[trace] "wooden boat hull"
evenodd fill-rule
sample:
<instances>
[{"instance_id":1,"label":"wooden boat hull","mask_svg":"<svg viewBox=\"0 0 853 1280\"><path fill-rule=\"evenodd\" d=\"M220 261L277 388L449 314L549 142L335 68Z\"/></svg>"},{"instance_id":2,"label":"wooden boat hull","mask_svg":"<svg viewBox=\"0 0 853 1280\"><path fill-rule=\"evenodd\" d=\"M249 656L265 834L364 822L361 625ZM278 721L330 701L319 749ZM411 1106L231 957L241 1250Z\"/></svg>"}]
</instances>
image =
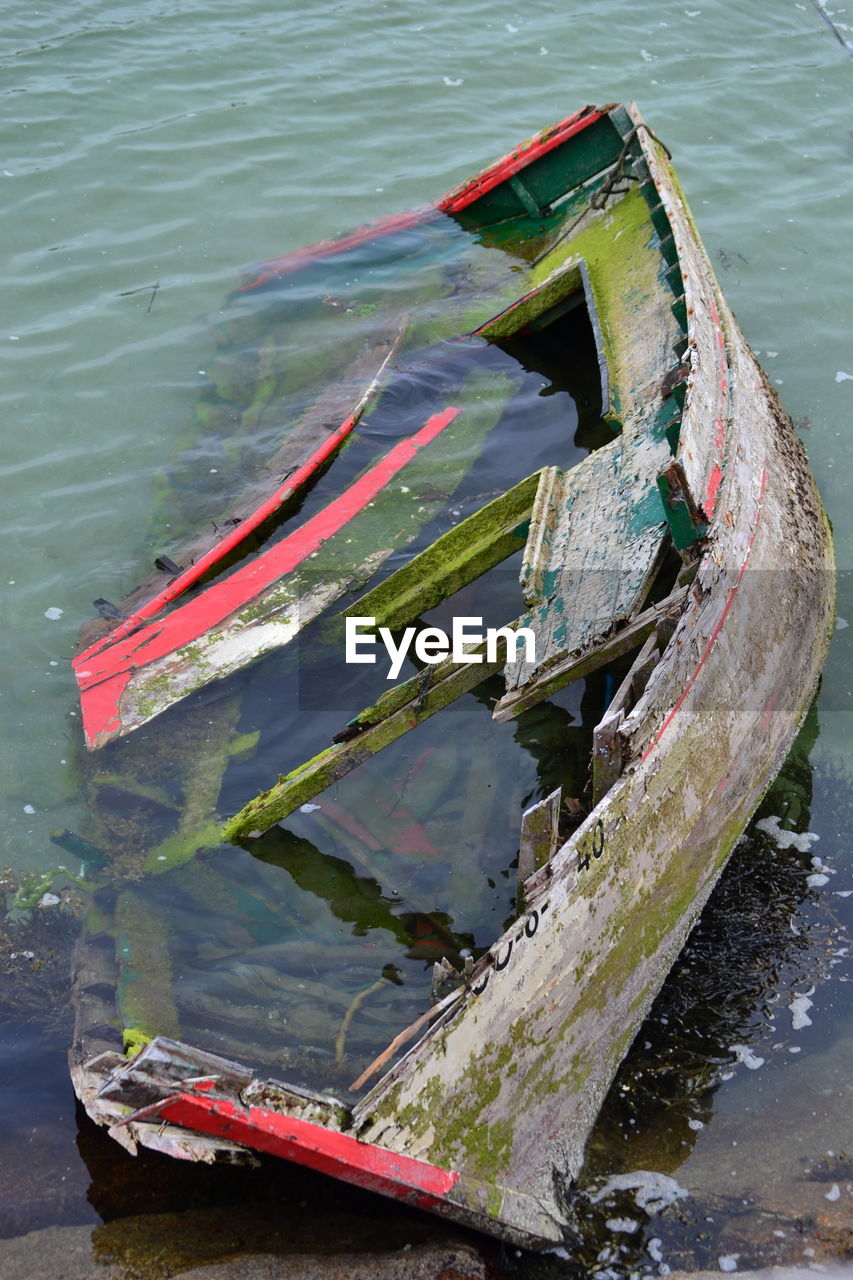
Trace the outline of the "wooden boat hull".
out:
<instances>
[{"instance_id":1,"label":"wooden boat hull","mask_svg":"<svg viewBox=\"0 0 853 1280\"><path fill-rule=\"evenodd\" d=\"M720 292L667 155L633 110L632 125L657 199L651 207L661 241L671 239L684 341L678 356L683 413L672 463L662 471L661 490L672 534L692 568L646 626L663 648L639 692L619 694L598 728L597 804L570 837L523 883L523 912L433 1013L427 1031L354 1106L255 1080L252 1073L156 1039L129 1063L110 1056L75 1063L76 1086L92 1114L138 1141L158 1140L190 1151L196 1133L279 1154L428 1209L528 1248L564 1241L572 1186L582 1164L585 1143L613 1076L710 893L735 843L785 758L812 698L828 642L834 611L833 555L829 530L801 445ZM496 714L508 717L578 668L575 653L510 688ZM477 190L495 193L497 221L503 184L522 171L537 143L492 168ZM454 213L459 192L439 206Z\"/></svg>"}]
</instances>

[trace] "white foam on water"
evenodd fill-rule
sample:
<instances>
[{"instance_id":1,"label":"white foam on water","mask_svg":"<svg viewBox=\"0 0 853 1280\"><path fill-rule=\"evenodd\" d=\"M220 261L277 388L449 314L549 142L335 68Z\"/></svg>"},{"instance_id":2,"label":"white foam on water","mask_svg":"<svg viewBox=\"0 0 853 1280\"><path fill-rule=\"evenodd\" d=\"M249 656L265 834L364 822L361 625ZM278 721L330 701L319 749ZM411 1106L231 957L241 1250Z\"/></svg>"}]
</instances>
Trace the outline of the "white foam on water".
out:
<instances>
[{"instance_id":1,"label":"white foam on water","mask_svg":"<svg viewBox=\"0 0 853 1280\"><path fill-rule=\"evenodd\" d=\"M794 1030L799 1030L807 1026L812 1025L812 1021L807 1012L813 1005L813 1001L809 999L807 994L797 994L788 1006L793 1016L792 1026Z\"/></svg>"},{"instance_id":2,"label":"white foam on water","mask_svg":"<svg viewBox=\"0 0 853 1280\"><path fill-rule=\"evenodd\" d=\"M658 1237L654 1237L647 1242L647 1250L651 1258L655 1261L660 1263L663 1259L662 1248L662 1241Z\"/></svg>"},{"instance_id":3,"label":"white foam on water","mask_svg":"<svg viewBox=\"0 0 853 1280\"><path fill-rule=\"evenodd\" d=\"M680 1186L674 1178L656 1171L638 1170L628 1173L616 1175L609 1178L592 1198L592 1203L597 1203L615 1191L634 1190L637 1207L654 1215L665 1207L689 1196L689 1192Z\"/></svg>"},{"instance_id":4,"label":"white foam on water","mask_svg":"<svg viewBox=\"0 0 853 1280\"><path fill-rule=\"evenodd\" d=\"M741 1044L730 1045L730 1051L734 1052L738 1061L751 1070L757 1070L765 1063L765 1059L753 1053L749 1046Z\"/></svg>"},{"instance_id":5,"label":"white foam on water","mask_svg":"<svg viewBox=\"0 0 853 1280\"><path fill-rule=\"evenodd\" d=\"M817 833L807 832L799 833L780 829L781 819L780 815L771 815L766 818L759 820L755 825L756 829L760 830L769 835L780 849L796 848L799 852L804 853L808 852L812 844L821 838Z\"/></svg>"},{"instance_id":6,"label":"white foam on water","mask_svg":"<svg viewBox=\"0 0 853 1280\"><path fill-rule=\"evenodd\" d=\"M618 1233L632 1234L637 1232L640 1227L641 1223L637 1220L629 1218L611 1218L606 1220L605 1224L609 1230Z\"/></svg>"}]
</instances>

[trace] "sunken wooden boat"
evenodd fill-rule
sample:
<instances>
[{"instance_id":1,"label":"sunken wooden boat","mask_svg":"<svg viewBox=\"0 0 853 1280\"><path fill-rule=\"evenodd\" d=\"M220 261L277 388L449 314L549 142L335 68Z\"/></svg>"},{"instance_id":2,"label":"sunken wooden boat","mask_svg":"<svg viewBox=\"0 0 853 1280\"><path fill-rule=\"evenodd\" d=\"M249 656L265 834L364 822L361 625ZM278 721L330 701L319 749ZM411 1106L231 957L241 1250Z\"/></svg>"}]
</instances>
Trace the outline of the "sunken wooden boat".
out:
<instances>
[{"instance_id":1,"label":"sunken wooden boat","mask_svg":"<svg viewBox=\"0 0 853 1280\"><path fill-rule=\"evenodd\" d=\"M435 993L346 1088L318 1092L217 1052L148 1004L134 1027L116 973L125 934L104 927L104 912L122 896L102 886L78 953L72 1078L89 1114L132 1150L139 1143L195 1160L260 1149L410 1203L529 1248L562 1242L586 1141L614 1074L748 820L785 758L815 690L834 616L833 556L828 525L798 438L720 292L666 150L633 106L584 110L530 140L428 209L392 219L267 265L245 288L260 291L324 263L378 261L393 276L426 233L447 257L469 249L476 289L451 288L431 314L442 367L522 335L547 332L573 309L586 308L595 336L609 437L575 466L541 465L471 513L459 509L439 537L420 548L415 535L457 491L456 431L487 442L489 429L469 406L488 390L488 378L445 398L440 377L425 419L258 554L237 563L227 557L316 478L392 388L410 322L401 303L373 346L350 353L326 391L284 437L268 470L226 523L165 564L167 586L146 582L89 640L76 662L88 746L101 748L282 646L336 607L396 634L521 551L519 599L494 650L475 641L386 689L319 752L265 787L217 833L215 811L176 825L138 866L136 880L182 862L187 876L206 871L202 851L224 843L247 848L289 817L316 808L381 753L489 678L502 680L489 707L498 724L513 721L594 671L619 671L593 731L589 791L573 796L556 789L527 807L518 834L518 910L478 953L439 955ZM347 846L371 854L370 833L350 819ZM215 726L221 742L236 731L231 713ZM512 639L521 627L534 636L533 654Z\"/></svg>"}]
</instances>

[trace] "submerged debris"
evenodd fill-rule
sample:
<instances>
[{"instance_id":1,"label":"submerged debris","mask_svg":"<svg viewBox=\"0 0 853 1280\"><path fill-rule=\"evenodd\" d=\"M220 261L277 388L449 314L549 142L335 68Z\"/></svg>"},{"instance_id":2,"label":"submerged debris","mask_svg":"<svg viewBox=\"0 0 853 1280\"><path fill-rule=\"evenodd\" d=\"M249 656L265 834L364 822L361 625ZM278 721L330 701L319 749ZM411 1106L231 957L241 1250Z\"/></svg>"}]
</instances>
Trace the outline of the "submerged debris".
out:
<instances>
[{"instance_id":1,"label":"submerged debris","mask_svg":"<svg viewBox=\"0 0 853 1280\"><path fill-rule=\"evenodd\" d=\"M57 892L39 892L41 877L19 877L7 870L0 876L0 1020L17 1024L26 1023L52 1030L69 1028L71 1014L69 1006L71 955L80 926L81 898L76 888L65 888ZM31 905L22 908L22 900Z\"/></svg>"}]
</instances>

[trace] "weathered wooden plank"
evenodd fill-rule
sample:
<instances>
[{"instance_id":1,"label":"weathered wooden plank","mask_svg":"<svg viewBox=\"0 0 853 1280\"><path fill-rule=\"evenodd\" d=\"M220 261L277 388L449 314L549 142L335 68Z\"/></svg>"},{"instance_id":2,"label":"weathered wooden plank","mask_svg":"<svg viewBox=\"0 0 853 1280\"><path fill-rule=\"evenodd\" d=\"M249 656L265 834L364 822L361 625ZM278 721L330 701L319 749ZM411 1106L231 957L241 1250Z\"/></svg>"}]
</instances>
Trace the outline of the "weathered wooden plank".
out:
<instances>
[{"instance_id":1,"label":"weathered wooden plank","mask_svg":"<svg viewBox=\"0 0 853 1280\"><path fill-rule=\"evenodd\" d=\"M723 343L733 363L734 413L723 447L707 540L678 625L639 702L621 726L627 768L575 834L530 884L526 912L478 963L465 996L354 1110L355 1122L364 1138L466 1170L486 1168L494 1183L494 1218L524 1225L501 1195L503 1185L538 1186L545 1204L557 1203L579 1168L592 1121L614 1072L721 871L728 854L782 759L810 700L833 618L832 554L826 523L795 435L726 307L718 307ZM713 325L696 327L687 411L695 391L696 425L712 442L706 457L713 471L715 423L700 406L714 406L719 346ZM703 254L686 257L690 296L714 296L714 282ZM668 202L676 198L672 171L661 162L656 180ZM490 1097L471 1100L470 1079L495 1080ZM685 209L685 237L695 234Z\"/></svg>"},{"instance_id":2,"label":"weathered wooden plank","mask_svg":"<svg viewBox=\"0 0 853 1280\"><path fill-rule=\"evenodd\" d=\"M620 726L643 690L653 669L660 657L657 627L648 637L613 697L603 717L593 731L592 772L593 804L597 804L621 774L623 763L622 745L619 734Z\"/></svg>"},{"instance_id":3,"label":"weathered wooden plank","mask_svg":"<svg viewBox=\"0 0 853 1280\"><path fill-rule=\"evenodd\" d=\"M687 389L687 400L680 430L677 459L683 468L686 483L695 504L707 521L713 516L731 429L731 385L726 342L713 275L678 180L661 146L642 128L638 136L670 227L684 281L683 310L685 329L691 353L701 350L705 362L700 370L694 353ZM631 112L637 122L641 119L635 106Z\"/></svg>"},{"instance_id":4,"label":"weathered wooden plank","mask_svg":"<svg viewBox=\"0 0 853 1280\"><path fill-rule=\"evenodd\" d=\"M565 474L559 467L549 467L542 470L530 519L530 526L519 577L525 604L529 607L548 599L549 587L546 582L546 570L550 563L554 533L559 514L559 506L563 499Z\"/></svg>"},{"instance_id":5,"label":"weathered wooden plank","mask_svg":"<svg viewBox=\"0 0 853 1280\"><path fill-rule=\"evenodd\" d=\"M522 815L517 875L519 890L523 891L523 884L532 873L546 864L553 856L559 844L559 820L562 792L562 788L557 788L549 796L526 809Z\"/></svg>"},{"instance_id":6,"label":"weathered wooden plank","mask_svg":"<svg viewBox=\"0 0 853 1280\"><path fill-rule=\"evenodd\" d=\"M496 705L493 718L500 722L516 717L524 711L549 697L574 680L582 678L640 645L669 617L678 617L688 601L688 586L678 589L663 601L648 608L586 652L566 654L538 672L535 679L522 688L507 693ZM527 619L521 619L516 625L527 625Z\"/></svg>"},{"instance_id":7,"label":"weathered wooden plank","mask_svg":"<svg viewBox=\"0 0 853 1280\"><path fill-rule=\"evenodd\" d=\"M679 552L684 552L706 534L708 527L694 500L681 463L676 460L670 460L658 476L657 482L675 547Z\"/></svg>"},{"instance_id":8,"label":"weathered wooden plank","mask_svg":"<svg viewBox=\"0 0 853 1280\"><path fill-rule=\"evenodd\" d=\"M595 300L611 378L611 415L622 423L622 434L553 484L534 511L521 582L527 599L533 598L529 624L536 635L535 659L519 659L507 672L508 697L536 678L538 672L566 655L578 654L597 645L614 626L637 613L649 588L663 545L666 526L656 478L672 458L661 413L670 393L666 379L678 330L670 310L671 295L663 278L656 234L641 195L635 190L559 247L558 254L590 258L590 289ZM541 264L554 269L554 253Z\"/></svg>"},{"instance_id":9,"label":"weathered wooden plank","mask_svg":"<svg viewBox=\"0 0 853 1280\"><path fill-rule=\"evenodd\" d=\"M583 300L582 290L584 283L582 264L577 260L572 260L567 263L558 265L551 274L534 289L516 299L507 307L474 330L474 335L484 337L491 341L499 341L515 334L535 321L547 311L575 295L578 306Z\"/></svg>"},{"instance_id":10,"label":"weathered wooden plank","mask_svg":"<svg viewBox=\"0 0 853 1280\"><path fill-rule=\"evenodd\" d=\"M536 208L545 208L567 191L606 167L616 159L621 148L621 139L605 114L591 107L587 107L560 123L534 136L480 173L449 192L437 204L437 208L456 217L465 226L485 226L529 211L510 185L510 178L524 170L525 185L532 192Z\"/></svg>"},{"instance_id":11,"label":"weathered wooden plank","mask_svg":"<svg viewBox=\"0 0 853 1280\"><path fill-rule=\"evenodd\" d=\"M100 1091L100 1096L106 1099L119 1098L126 1106L143 1107L167 1095L182 1084L202 1080L214 1083L221 1089L228 1089L238 1092L250 1084L254 1077L252 1070L218 1056L164 1037L158 1037L145 1046L136 1056L125 1062L106 1079Z\"/></svg>"},{"instance_id":12,"label":"weathered wooden plank","mask_svg":"<svg viewBox=\"0 0 853 1280\"><path fill-rule=\"evenodd\" d=\"M526 623L536 634L535 658L530 662L524 655L507 670L508 695L528 684L542 670L567 655L581 653L597 645L612 628L638 611L649 588L663 547L664 521L653 477L657 467L669 454L665 442L637 444L621 437L596 452L564 477L561 486L555 484L542 524L531 524L531 535L539 544L525 564L523 586L528 596L538 593Z\"/></svg>"},{"instance_id":13,"label":"weathered wooden plank","mask_svg":"<svg viewBox=\"0 0 853 1280\"><path fill-rule=\"evenodd\" d=\"M500 671L506 659L502 653L495 662L455 664L448 660L424 671L393 690L360 715L354 724L355 736L334 745L283 777L272 787L251 801L225 825L223 836L232 843L242 838L258 836L372 756L490 676ZM485 645L470 647L471 654L481 653Z\"/></svg>"},{"instance_id":14,"label":"weathered wooden plank","mask_svg":"<svg viewBox=\"0 0 853 1280\"><path fill-rule=\"evenodd\" d=\"M536 472L442 535L425 550L346 610L344 616L374 617L377 625L393 629L402 627L453 594L520 549L527 534L528 523L540 481L540 473Z\"/></svg>"}]
</instances>

